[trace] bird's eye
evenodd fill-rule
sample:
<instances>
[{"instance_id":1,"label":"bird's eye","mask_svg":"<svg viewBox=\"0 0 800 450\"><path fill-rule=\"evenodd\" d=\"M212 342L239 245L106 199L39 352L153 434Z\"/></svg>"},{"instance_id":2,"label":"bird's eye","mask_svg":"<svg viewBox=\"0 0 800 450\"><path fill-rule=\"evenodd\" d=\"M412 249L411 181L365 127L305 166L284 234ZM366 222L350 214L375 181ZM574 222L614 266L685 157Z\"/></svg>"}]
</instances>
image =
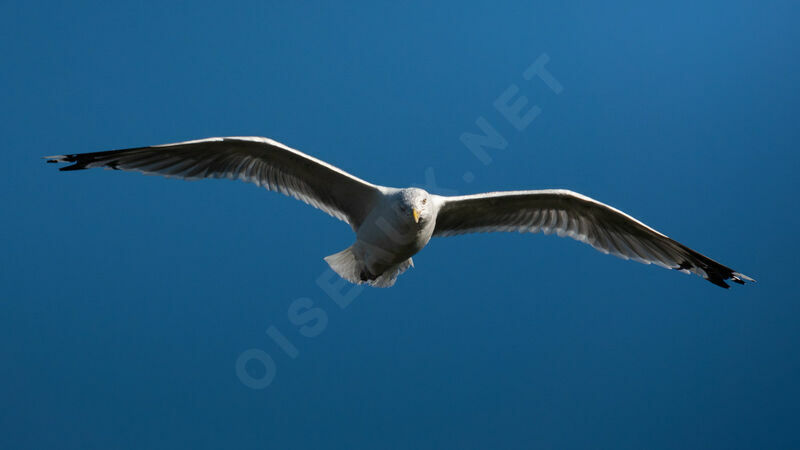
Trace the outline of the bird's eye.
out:
<instances>
[{"instance_id":1,"label":"bird's eye","mask_svg":"<svg viewBox=\"0 0 800 450\"><path fill-rule=\"evenodd\" d=\"M427 201L427 198L423 198L422 200L422 204L425 205Z\"/></svg>"}]
</instances>

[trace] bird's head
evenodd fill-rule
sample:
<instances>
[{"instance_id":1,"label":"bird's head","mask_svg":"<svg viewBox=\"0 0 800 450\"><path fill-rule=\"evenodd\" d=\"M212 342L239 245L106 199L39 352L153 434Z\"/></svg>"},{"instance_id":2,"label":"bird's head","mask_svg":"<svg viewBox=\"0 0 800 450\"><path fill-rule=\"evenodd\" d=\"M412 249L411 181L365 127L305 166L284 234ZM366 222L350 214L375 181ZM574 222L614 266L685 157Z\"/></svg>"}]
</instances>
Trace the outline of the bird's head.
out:
<instances>
[{"instance_id":1,"label":"bird's head","mask_svg":"<svg viewBox=\"0 0 800 450\"><path fill-rule=\"evenodd\" d=\"M408 188L400 191L400 202L398 203L401 216L409 217L415 224L422 224L429 221L432 217L432 204L429 193L424 190L416 188Z\"/></svg>"}]
</instances>

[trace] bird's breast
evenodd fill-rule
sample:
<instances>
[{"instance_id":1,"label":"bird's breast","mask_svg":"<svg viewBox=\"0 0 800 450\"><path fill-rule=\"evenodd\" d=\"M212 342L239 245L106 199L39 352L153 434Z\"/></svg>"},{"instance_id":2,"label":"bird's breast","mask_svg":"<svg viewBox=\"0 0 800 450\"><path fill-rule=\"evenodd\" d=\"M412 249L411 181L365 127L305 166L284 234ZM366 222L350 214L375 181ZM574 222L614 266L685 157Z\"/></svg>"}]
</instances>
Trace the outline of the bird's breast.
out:
<instances>
[{"instance_id":1,"label":"bird's breast","mask_svg":"<svg viewBox=\"0 0 800 450\"><path fill-rule=\"evenodd\" d=\"M416 223L412 220L408 221L391 214L375 214L363 222L357 233L357 241L366 248L373 249L373 253L382 254L388 265L404 261L415 254L427 244L431 237L433 229L432 224L425 222Z\"/></svg>"}]
</instances>

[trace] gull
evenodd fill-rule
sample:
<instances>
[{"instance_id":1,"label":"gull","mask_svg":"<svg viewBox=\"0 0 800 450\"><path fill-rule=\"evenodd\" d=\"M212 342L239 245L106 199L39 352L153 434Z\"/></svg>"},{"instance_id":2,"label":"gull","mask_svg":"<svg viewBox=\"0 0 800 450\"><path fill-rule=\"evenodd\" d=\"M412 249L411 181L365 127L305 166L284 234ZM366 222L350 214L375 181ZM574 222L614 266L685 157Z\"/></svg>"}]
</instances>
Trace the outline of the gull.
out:
<instances>
[{"instance_id":1,"label":"gull","mask_svg":"<svg viewBox=\"0 0 800 450\"><path fill-rule=\"evenodd\" d=\"M270 139L261 137L216 137L177 143L126 149L45 157L48 163L73 163L59 170L72 171L99 167L186 179L219 178L238 179L296 198L349 224L357 236L349 248L323 258L340 277L353 283L382 287L392 286L399 275L414 265L412 257L428 244L431 238L479 232L539 232L567 236L590 245L603 253L697 275L720 287L728 288L727 280L740 284L754 280L683 245L617 209L575 192L559 189L494 192L460 196L443 196L431 194L420 188L394 188L369 183L327 163Z\"/></svg>"}]
</instances>

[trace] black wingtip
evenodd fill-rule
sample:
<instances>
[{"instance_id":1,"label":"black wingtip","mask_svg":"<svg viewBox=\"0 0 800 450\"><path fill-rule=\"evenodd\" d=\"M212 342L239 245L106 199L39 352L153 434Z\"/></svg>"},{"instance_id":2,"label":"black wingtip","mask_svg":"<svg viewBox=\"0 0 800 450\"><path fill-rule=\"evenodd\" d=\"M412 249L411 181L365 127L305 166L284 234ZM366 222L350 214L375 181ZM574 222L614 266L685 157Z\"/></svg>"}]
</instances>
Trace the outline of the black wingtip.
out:
<instances>
[{"instance_id":1,"label":"black wingtip","mask_svg":"<svg viewBox=\"0 0 800 450\"><path fill-rule=\"evenodd\" d=\"M720 266L723 270L718 267L716 271L711 271L712 268L706 268L707 274L706 280L716 285L728 289L730 286L725 282L728 281L741 285L745 285L749 282L755 284L756 280L740 273L731 270L723 266Z\"/></svg>"},{"instance_id":2,"label":"black wingtip","mask_svg":"<svg viewBox=\"0 0 800 450\"><path fill-rule=\"evenodd\" d=\"M729 289L730 287L722 278L718 277L710 277L706 279L716 285L725 289Z\"/></svg>"},{"instance_id":3,"label":"black wingtip","mask_svg":"<svg viewBox=\"0 0 800 450\"><path fill-rule=\"evenodd\" d=\"M705 264L697 266L689 261L684 261L672 269L685 272L693 271L696 267L702 269L701 275L706 280L715 285L729 290L730 286L726 281L732 282L743 286L749 282L756 282L756 280L733 270L700 255L705 260Z\"/></svg>"},{"instance_id":4,"label":"black wingtip","mask_svg":"<svg viewBox=\"0 0 800 450\"><path fill-rule=\"evenodd\" d=\"M59 168L59 171L69 171L82 170L86 169L85 165L75 164Z\"/></svg>"},{"instance_id":5,"label":"black wingtip","mask_svg":"<svg viewBox=\"0 0 800 450\"><path fill-rule=\"evenodd\" d=\"M74 154L70 155L63 155L47 156L43 157L47 163L74 163L71 165L59 168L59 171L70 171L86 169L87 161L83 161L79 158L80 154Z\"/></svg>"}]
</instances>

